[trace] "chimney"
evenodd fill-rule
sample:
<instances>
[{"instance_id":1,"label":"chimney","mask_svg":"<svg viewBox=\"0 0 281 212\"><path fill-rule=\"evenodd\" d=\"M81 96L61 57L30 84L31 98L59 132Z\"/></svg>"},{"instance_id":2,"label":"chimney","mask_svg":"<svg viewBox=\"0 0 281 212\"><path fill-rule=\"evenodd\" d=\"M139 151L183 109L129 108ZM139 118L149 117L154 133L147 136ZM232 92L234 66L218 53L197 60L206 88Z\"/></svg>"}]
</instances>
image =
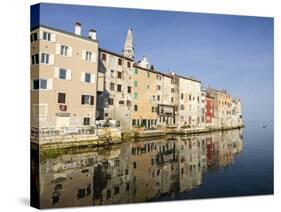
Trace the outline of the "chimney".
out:
<instances>
[{"instance_id":1,"label":"chimney","mask_svg":"<svg viewBox=\"0 0 281 212\"><path fill-rule=\"evenodd\" d=\"M96 40L96 30L92 29L89 31L88 37L93 40Z\"/></svg>"},{"instance_id":2,"label":"chimney","mask_svg":"<svg viewBox=\"0 0 281 212\"><path fill-rule=\"evenodd\" d=\"M75 24L75 34L81 36L81 23L77 22Z\"/></svg>"}]
</instances>

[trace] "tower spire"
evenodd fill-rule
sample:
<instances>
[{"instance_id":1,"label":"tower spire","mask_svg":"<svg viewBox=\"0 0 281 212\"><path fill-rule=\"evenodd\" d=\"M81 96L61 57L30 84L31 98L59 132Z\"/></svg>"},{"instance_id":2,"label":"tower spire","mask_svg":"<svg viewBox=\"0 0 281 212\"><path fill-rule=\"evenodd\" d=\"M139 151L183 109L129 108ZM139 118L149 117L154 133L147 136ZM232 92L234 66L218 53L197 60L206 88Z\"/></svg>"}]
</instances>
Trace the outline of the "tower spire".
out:
<instances>
[{"instance_id":1,"label":"tower spire","mask_svg":"<svg viewBox=\"0 0 281 212\"><path fill-rule=\"evenodd\" d=\"M134 60L135 59L134 52L135 54L134 49L133 40L132 29L133 28L129 27L126 38L123 51L123 55L126 57L130 58Z\"/></svg>"}]
</instances>

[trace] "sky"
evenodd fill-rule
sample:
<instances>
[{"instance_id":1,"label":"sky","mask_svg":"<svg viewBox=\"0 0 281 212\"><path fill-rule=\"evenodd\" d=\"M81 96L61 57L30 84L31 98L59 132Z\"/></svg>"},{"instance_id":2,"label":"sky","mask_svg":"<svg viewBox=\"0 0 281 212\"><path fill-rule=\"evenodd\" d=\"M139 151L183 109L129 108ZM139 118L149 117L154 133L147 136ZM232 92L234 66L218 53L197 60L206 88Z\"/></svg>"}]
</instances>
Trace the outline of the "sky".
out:
<instances>
[{"instance_id":1,"label":"sky","mask_svg":"<svg viewBox=\"0 0 281 212\"><path fill-rule=\"evenodd\" d=\"M273 123L274 101L274 85L273 26L273 18L246 16L223 15L199 13L179 12L149 10L118 8L55 4L41 4L31 8L31 28L40 24L68 31L74 33L74 25L78 20L82 25L82 35L87 36L88 30L93 28L97 30L97 38L101 47L121 54L128 28L132 26L136 60L140 60L144 55L148 57L149 62L158 70L162 72L173 72L201 80L204 87L210 86L219 89L225 89L231 95L240 99L245 122Z\"/></svg>"}]
</instances>

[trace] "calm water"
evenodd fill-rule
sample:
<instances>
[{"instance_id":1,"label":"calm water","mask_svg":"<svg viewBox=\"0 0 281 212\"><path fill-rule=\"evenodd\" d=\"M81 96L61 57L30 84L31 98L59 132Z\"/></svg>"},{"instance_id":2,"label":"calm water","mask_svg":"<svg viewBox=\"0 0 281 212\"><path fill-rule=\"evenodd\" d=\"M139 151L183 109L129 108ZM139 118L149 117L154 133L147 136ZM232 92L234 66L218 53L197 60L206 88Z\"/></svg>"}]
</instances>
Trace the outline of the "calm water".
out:
<instances>
[{"instance_id":1,"label":"calm water","mask_svg":"<svg viewBox=\"0 0 281 212\"><path fill-rule=\"evenodd\" d=\"M187 199L249 195L273 194L273 131L271 126L264 128L259 125L249 124L243 129L192 136L177 136L125 143L111 148L91 148L74 150L49 159L41 159L40 166L40 200L42 208L110 204Z\"/></svg>"}]
</instances>

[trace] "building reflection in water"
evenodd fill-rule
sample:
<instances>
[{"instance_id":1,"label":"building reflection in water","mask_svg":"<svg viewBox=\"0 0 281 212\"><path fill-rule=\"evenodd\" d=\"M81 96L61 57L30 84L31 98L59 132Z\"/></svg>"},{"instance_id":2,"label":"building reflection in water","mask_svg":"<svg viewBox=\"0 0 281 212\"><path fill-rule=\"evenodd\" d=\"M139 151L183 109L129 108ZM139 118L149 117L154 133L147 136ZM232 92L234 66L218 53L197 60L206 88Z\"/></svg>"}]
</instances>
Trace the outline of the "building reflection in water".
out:
<instances>
[{"instance_id":1,"label":"building reflection in water","mask_svg":"<svg viewBox=\"0 0 281 212\"><path fill-rule=\"evenodd\" d=\"M242 129L235 130L190 136L177 136L140 141L127 143L107 149L87 149L82 152L74 154L65 154L53 159L47 159L40 162L40 205L44 208L57 207L78 206L112 204L142 202L152 200L164 194L174 194L178 192L187 192L201 185L204 172L211 170L217 170L233 163L235 153L238 154L242 151L243 140Z\"/></svg>"}]
</instances>

